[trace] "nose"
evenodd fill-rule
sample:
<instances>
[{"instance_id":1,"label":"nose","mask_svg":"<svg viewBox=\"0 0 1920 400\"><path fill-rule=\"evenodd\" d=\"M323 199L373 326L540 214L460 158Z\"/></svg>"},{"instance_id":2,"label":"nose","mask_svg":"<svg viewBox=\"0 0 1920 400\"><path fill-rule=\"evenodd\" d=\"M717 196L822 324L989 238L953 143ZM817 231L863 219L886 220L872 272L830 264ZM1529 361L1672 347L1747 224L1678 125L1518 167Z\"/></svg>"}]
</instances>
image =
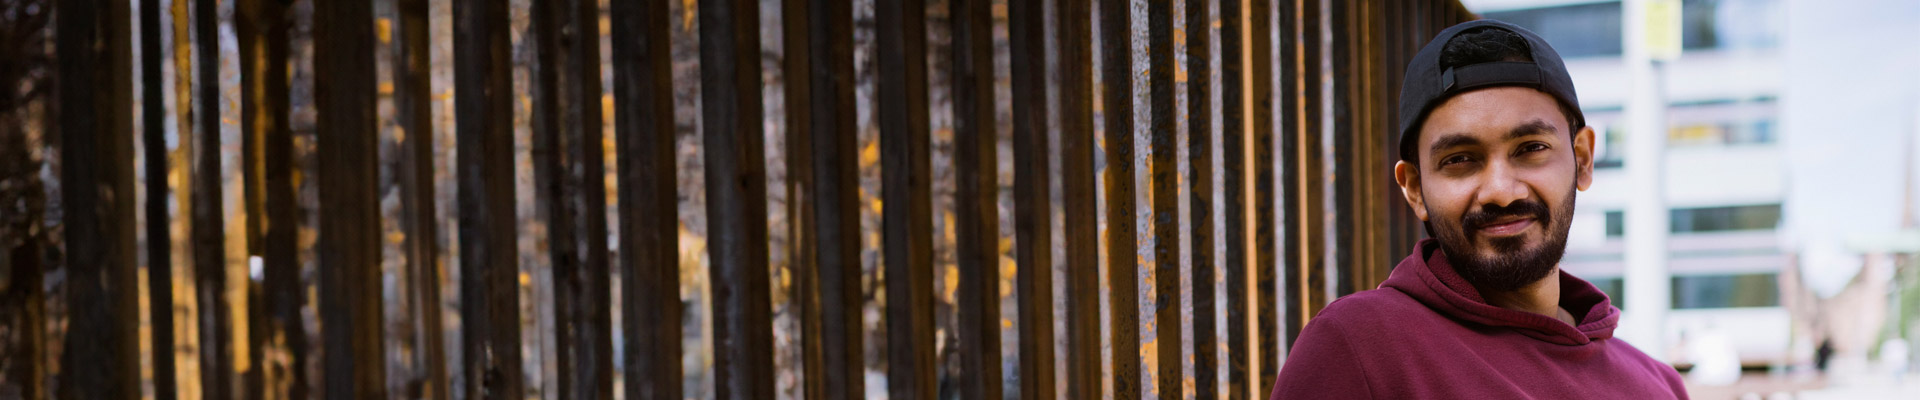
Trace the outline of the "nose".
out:
<instances>
[{"instance_id":1,"label":"nose","mask_svg":"<svg viewBox=\"0 0 1920 400\"><path fill-rule=\"evenodd\" d=\"M1520 180L1519 171L1510 163L1504 160L1497 160L1491 162L1476 195L1481 204L1504 207L1528 197L1528 190L1525 184Z\"/></svg>"}]
</instances>

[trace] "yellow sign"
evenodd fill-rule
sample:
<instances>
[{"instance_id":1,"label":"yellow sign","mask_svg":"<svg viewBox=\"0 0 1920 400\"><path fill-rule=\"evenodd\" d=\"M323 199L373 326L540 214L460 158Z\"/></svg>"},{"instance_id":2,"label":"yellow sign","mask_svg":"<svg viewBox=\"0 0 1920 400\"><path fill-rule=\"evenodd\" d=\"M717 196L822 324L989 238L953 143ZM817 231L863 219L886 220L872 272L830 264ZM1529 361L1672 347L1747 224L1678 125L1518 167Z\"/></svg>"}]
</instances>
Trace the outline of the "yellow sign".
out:
<instances>
[{"instance_id":1,"label":"yellow sign","mask_svg":"<svg viewBox=\"0 0 1920 400\"><path fill-rule=\"evenodd\" d=\"M1647 0L1645 8L1646 35L1644 39L1650 59L1668 61L1678 58L1682 51L1682 4L1680 0Z\"/></svg>"}]
</instances>

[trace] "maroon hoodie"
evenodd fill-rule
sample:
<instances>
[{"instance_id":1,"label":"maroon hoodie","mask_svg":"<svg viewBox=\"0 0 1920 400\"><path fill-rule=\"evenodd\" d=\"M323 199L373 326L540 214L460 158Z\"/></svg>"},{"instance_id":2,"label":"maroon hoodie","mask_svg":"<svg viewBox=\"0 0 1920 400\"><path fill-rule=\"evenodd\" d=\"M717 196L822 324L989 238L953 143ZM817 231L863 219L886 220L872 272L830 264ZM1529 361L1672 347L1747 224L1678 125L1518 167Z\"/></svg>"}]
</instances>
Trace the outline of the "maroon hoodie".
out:
<instances>
[{"instance_id":1,"label":"maroon hoodie","mask_svg":"<svg viewBox=\"0 0 1920 400\"><path fill-rule=\"evenodd\" d=\"M1606 295L1587 282L1564 272L1560 273L1561 297L1559 305L1581 322L1574 327L1552 317L1488 305L1471 285L1456 274L1432 239L1420 241L1414 254L1403 260L1379 288L1339 298L1310 321L1295 343L1272 391L1272 399L1380 398L1385 399L1651 399L1688 398L1676 370L1645 355L1625 342L1611 339L1621 311L1612 307Z\"/></svg>"}]
</instances>

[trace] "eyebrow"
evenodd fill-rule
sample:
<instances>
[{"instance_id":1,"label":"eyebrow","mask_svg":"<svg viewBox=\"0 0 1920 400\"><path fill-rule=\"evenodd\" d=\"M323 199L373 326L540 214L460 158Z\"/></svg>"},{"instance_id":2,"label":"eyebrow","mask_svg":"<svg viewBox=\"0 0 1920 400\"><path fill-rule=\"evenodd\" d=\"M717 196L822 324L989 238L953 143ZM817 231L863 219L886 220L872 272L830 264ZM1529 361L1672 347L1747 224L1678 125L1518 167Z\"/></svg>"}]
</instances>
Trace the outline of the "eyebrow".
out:
<instances>
[{"instance_id":1,"label":"eyebrow","mask_svg":"<svg viewBox=\"0 0 1920 400\"><path fill-rule=\"evenodd\" d=\"M1549 123L1540 119L1534 119L1511 128L1505 137L1507 141L1529 136L1551 134L1556 129ZM1458 146L1477 145L1482 142L1477 138L1464 133L1451 133L1437 138L1430 147L1430 153L1438 153L1442 150Z\"/></svg>"}]
</instances>

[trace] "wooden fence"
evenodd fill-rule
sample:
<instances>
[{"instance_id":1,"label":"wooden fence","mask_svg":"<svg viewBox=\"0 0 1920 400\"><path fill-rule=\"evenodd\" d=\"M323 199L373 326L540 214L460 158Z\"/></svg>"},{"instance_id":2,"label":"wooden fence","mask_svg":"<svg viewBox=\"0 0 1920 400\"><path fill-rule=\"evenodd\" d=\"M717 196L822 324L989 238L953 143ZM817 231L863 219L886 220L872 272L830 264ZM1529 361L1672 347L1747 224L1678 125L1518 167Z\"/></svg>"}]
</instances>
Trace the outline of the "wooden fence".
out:
<instances>
[{"instance_id":1,"label":"wooden fence","mask_svg":"<svg viewBox=\"0 0 1920 400\"><path fill-rule=\"evenodd\" d=\"M777 390L769 236L787 236L804 398L979 398L1264 398L1290 342L1330 298L1376 286L1422 233L1392 181L1398 88L1405 61L1439 29L1475 17L1454 0L1152 0L1143 2L1076 0L872 0L872 26L854 23L855 0L698 0L696 31L673 30L668 0L533 0L527 36L535 207L545 220L554 296L534 309L553 313L557 398L679 399L685 396L683 356L682 314L673 84L698 80L713 362L714 398L771 399ZM407 242L407 299L382 299L377 95L391 89L396 123L406 132L431 132L428 0L394 0L393 22L376 24L373 1L231 0L240 55L247 253L262 256L264 284L249 288L247 343L232 343L219 247L192 254L200 307L200 386L206 398L384 398L392 393L383 312L415 316L407 397L526 398L514 183L514 53L508 0L452 0L453 43L456 200L459 344L444 344L439 307L439 254L433 240ZM142 143L148 154L165 154L157 0L106 0L55 0L56 99L67 316L59 371L33 370L12 381L26 398L113 399L141 397L134 172L133 26L141 31ZM957 329L958 376L942 380L935 279L929 29L950 34L951 169ZM314 129L318 338L306 338L296 199L289 110L289 29L311 29ZM882 213L877 235L861 226L855 31L872 30L875 92ZM411 237L437 237L431 141L408 140L399 149L404 231ZM783 48L786 187L768 188L762 52ZM168 246L146 246L154 348L174 344ZM194 174L220 173L219 114L202 112L192 126ZM168 174L146 173L146 243L168 243ZM876 322L863 314L862 238L880 247L885 305ZM195 220L191 241L222 243L221 195L179 196ZM609 24L613 166L602 158L601 20ZM1012 289L1001 288L1000 175L1011 172ZM173 352L153 351L150 394L168 400L176 392ZM698 76L674 70L671 37L698 34ZM215 0L195 0L197 48L213 48ZM1010 163L1000 162L1000 99L1011 101ZM376 52L391 52L393 88L377 88ZM769 225L769 190L785 192L786 224ZM1017 326L1017 360L1002 360L1002 325ZM762 43L764 13L778 13L780 43ZM216 76L219 51L200 51L202 76ZM865 390L868 370L885 371L885 394ZM1010 73L1007 96L996 95L1001 54ZM292 370L262 369L263 357L290 357ZM220 193L217 179L195 179L194 194ZM1001 316L1002 291L1014 292L1016 316ZM296 25L291 8L312 7L310 26ZM1142 342L1142 310L1151 310L1153 339ZM882 347L884 367L866 365L868 347ZM203 95L191 107L218 110L217 96ZM165 157L146 157L145 171L166 170ZM884 347L864 337L875 326L885 329ZM612 169L615 205L599 178ZM219 91L214 79L200 79L198 91Z\"/></svg>"}]
</instances>

